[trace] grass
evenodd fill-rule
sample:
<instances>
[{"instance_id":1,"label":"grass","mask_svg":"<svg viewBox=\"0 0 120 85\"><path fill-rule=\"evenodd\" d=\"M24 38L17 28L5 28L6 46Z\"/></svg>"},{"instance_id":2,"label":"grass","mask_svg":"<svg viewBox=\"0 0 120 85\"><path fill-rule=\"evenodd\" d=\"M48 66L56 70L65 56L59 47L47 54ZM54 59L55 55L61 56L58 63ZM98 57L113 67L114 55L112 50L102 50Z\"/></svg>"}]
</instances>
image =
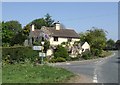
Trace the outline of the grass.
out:
<instances>
[{"instance_id":1,"label":"grass","mask_svg":"<svg viewBox=\"0 0 120 85\"><path fill-rule=\"evenodd\" d=\"M111 51L103 51L102 53L102 57L107 57L113 54L112 53Z\"/></svg>"},{"instance_id":2,"label":"grass","mask_svg":"<svg viewBox=\"0 0 120 85\"><path fill-rule=\"evenodd\" d=\"M15 64L13 65L4 65L2 71L3 72L2 75L2 82L5 83L46 83L50 82L48 83L60 82L64 82L70 78L70 77L74 76L74 74L64 69L60 68L52 67L53 66L41 65L34 66L31 64Z\"/></svg>"}]
</instances>

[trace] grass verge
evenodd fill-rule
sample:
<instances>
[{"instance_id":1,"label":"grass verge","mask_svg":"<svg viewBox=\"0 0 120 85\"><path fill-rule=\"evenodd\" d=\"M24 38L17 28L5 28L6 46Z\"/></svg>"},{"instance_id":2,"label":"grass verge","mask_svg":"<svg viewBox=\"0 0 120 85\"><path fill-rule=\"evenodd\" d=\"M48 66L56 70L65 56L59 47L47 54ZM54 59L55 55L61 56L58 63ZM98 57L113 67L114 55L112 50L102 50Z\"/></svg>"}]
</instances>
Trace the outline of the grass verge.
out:
<instances>
[{"instance_id":1,"label":"grass verge","mask_svg":"<svg viewBox=\"0 0 120 85\"><path fill-rule=\"evenodd\" d=\"M113 54L112 53L111 51L103 51L102 53L102 57L107 57Z\"/></svg>"},{"instance_id":2,"label":"grass verge","mask_svg":"<svg viewBox=\"0 0 120 85\"><path fill-rule=\"evenodd\" d=\"M50 66L44 65L40 65L34 66L31 64L15 64L13 65L4 65L2 69L2 73L3 71L2 76L3 76L2 81L4 83L49 83L60 82L64 82L70 78L70 77L74 76L74 74L62 68L58 68Z\"/></svg>"}]
</instances>

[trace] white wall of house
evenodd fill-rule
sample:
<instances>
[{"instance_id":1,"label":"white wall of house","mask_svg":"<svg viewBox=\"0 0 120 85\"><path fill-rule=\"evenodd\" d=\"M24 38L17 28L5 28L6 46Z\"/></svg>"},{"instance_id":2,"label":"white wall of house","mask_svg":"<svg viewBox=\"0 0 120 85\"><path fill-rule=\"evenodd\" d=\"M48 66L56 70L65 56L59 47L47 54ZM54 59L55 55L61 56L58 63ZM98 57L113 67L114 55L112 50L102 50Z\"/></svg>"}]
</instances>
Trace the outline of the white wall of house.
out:
<instances>
[{"instance_id":1,"label":"white wall of house","mask_svg":"<svg viewBox=\"0 0 120 85\"><path fill-rule=\"evenodd\" d=\"M82 45L82 49L84 49L83 53L86 49L90 50L90 45L86 42Z\"/></svg>"},{"instance_id":2,"label":"white wall of house","mask_svg":"<svg viewBox=\"0 0 120 85\"><path fill-rule=\"evenodd\" d=\"M75 41L80 41L80 39L74 38L72 38L71 45L73 45Z\"/></svg>"},{"instance_id":3,"label":"white wall of house","mask_svg":"<svg viewBox=\"0 0 120 85\"><path fill-rule=\"evenodd\" d=\"M50 40L50 45L55 45L53 46L58 45L59 45L63 42L67 42L68 40L68 38L62 38L58 37L58 41L54 41L54 37L51 37ZM75 38L71 40L71 44L74 44L75 41L79 41L81 39L75 39Z\"/></svg>"}]
</instances>

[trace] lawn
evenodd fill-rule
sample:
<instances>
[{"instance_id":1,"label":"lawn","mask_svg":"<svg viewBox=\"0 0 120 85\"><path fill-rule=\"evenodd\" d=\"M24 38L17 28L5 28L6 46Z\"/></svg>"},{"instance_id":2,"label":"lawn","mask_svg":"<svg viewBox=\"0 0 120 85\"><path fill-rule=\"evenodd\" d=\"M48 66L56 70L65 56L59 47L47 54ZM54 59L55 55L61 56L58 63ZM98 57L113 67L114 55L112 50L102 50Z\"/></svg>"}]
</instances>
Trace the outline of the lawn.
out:
<instances>
[{"instance_id":1,"label":"lawn","mask_svg":"<svg viewBox=\"0 0 120 85\"><path fill-rule=\"evenodd\" d=\"M52 82L50 83L59 82L64 82L70 78L70 77L74 76L74 74L62 68L60 68L44 65L40 65L34 66L31 64L16 64L12 65L4 65L2 69L2 82L5 83L46 83L50 82L48 83Z\"/></svg>"}]
</instances>

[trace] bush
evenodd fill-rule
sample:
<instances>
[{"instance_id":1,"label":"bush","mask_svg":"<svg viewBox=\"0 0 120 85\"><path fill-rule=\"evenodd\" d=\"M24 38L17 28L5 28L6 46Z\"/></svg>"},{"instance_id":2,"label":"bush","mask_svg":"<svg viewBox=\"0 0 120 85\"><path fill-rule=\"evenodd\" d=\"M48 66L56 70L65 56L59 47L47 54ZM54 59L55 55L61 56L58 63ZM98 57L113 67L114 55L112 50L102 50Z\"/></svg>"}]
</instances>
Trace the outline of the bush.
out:
<instances>
[{"instance_id":1,"label":"bush","mask_svg":"<svg viewBox=\"0 0 120 85\"><path fill-rule=\"evenodd\" d=\"M89 59L91 59L91 55L90 51L86 51L82 53L82 58L86 60Z\"/></svg>"},{"instance_id":2,"label":"bush","mask_svg":"<svg viewBox=\"0 0 120 85\"><path fill-rule=\"evenodd\" d=\"M9 60L9 63L16 63L17 61L17 63L21 62L25 62L26 59L31 60L29 61L34 62L37 57L38 59L38 52L33 50L31 49L33 48L27 47L5 47L7 48L2 48L2 59L3 61L8 63Z\"/></svg>"},{"instance_id":3,"label":"bush","mask_svg":"<svg viewBox=\"0 0 120 85\"><path fill-rule=\"evenodd\" d=\"M98 56L99 57L101 55L102 51L102 49L91 49L91 51L94 56Z\"/></svg>"},{"instance_id":4,"label":"bush","mask_svg":"<svg viewBox=\"0 0 120 85\"><path fill-rule=\"evenodd\" d=\"M54 57L56 58L60 57L66 59L70 56L69 55L66 48L65 48L60 45L58 45L54 53Z\"/></svg>"}]
</instances>

